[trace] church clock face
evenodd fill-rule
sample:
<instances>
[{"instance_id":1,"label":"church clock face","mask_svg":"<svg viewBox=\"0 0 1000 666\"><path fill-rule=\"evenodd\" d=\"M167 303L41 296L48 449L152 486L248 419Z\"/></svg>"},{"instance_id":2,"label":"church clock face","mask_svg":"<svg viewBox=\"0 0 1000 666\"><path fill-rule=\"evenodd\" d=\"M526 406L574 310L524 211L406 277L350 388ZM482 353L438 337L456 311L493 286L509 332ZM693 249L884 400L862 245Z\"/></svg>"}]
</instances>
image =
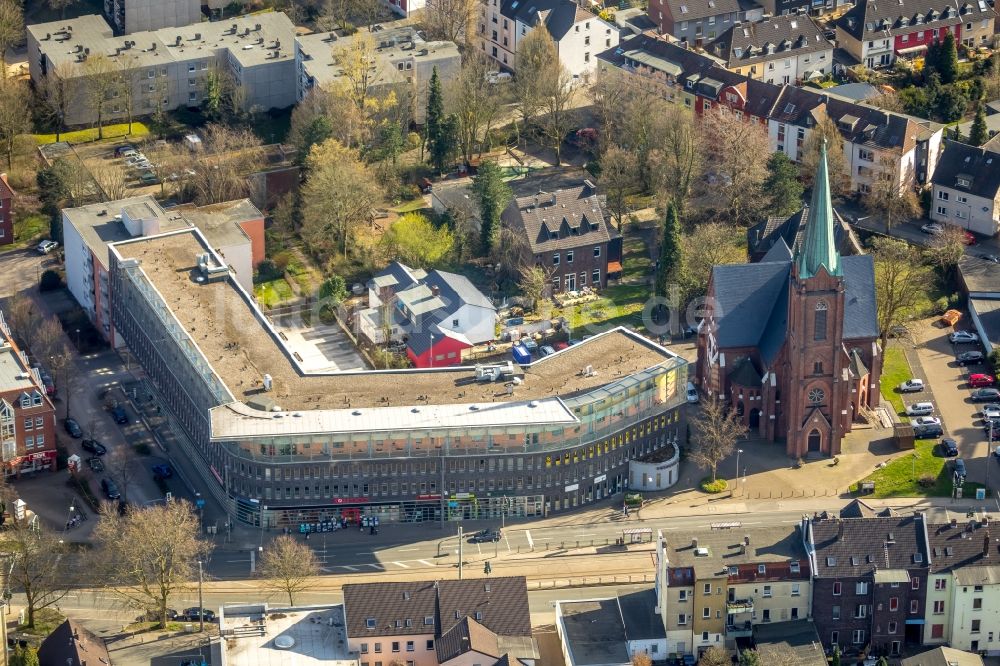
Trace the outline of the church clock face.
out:
<instances>
[{"instance_id":1,"label":"church clock face","mask_svg":"<svg viewBox=\"0 0 1000 666\"><path fill-rule=\"evenodd\" d=\"M808 399L810 403L815 404L819 404L823 402L825 398L825 391L821 388L814 388L809 390L808 395Z\"/></svg>"}]
</instances>

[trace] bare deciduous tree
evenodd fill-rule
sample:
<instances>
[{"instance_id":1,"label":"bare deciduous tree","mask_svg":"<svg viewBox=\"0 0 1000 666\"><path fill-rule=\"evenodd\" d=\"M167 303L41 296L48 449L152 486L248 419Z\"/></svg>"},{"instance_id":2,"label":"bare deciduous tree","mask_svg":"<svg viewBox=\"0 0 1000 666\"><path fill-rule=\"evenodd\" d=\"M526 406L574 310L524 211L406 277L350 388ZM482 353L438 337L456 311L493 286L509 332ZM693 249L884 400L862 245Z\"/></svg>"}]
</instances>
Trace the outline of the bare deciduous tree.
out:
<instances>
[{"instance_id":1,"label":"bare deciduous tree","mask_svg":"<svg viewBox=\"0 0 1000 666\"><path fill-rule=\"evenodd\" d=\"M91 174L98 187L102 201L115 201L127 197L129 183L133 177L131 170L120 160L102 162L91 168Z\"/></svg>"},{"instance_id":2,"label":"bare deciduous tree","mask_svg":"<svg viewBox=\"0 0 1000 666\"><path fill-rule=\"evenodd\" d=\"M633 156L612 143L605 150L600 160L600 184L607 196L608 204L617 221L618 231L622 232L626 208L626 196L636 185L635 162Z\"/></svg>"},{"instance_id":3,"label":"bare deciduous tree","mask_svg":"<svg viewBox=\"0 0 1000 666\"><path fill-rule=\"evenodd\" d=\"M931 262L946 271L954 268L965 253L966 245L966 231L954 225L945 224L942 232L931 237L925 254Z\"/></svg>"},{"instance_id":4,"label":"bare deciduous tree","mask_svg":"<svg viewBox=\"0 0 1000 666\"><path fill-rule=\"evenodd\" d=\"M429 0L426 4L424 11L424 24L427 28L428 34L432 39L450 41L459 44L464 44L474 36L475 11L477 4L476 0Z\"/></svg>"},{"instance_id":5,"label":"bare deciduous tree","mask_svg":"<svg viewBox=\"0 0 1000 666\"><path fill-rule=\"evenodd\" d=\"M38 307L30 296L24 292L17 292L8 299L6 307L3 312L5 320L14 338L28 351L33 351L34 339L35 334L43 319Z\"/></svg>"},{"instance_id":6,"label":"bare deciduous tree","mask_svg":"<svg viewBox=\"0 0 1000 666\"><path fill-rule=\"evenodd\" d=\"M166 627L166 611L171 599L191 584L194 578L198 560L209 553L210 545L199 537L199 519L192 505L184 501L175 500L162 504L143 507L129 507L123 516L117 511L104 511L93 532L95 549L89 564L105 586L134 608L151 609L160 619L160 627Z\"/></svg>"},{"instance_id":7,"label":"bare deciduous tree","mask_svg":"<svg viewBox=\"0 0 1000 666\"><path fill-rule=\"evenodd\" d=\"M60 19L64 19L65 15L66 9L76 4L80 0L46 0L46 2L53 11L58 11L60 15Z\"/></svg>"},{"instance_id":8,"label":"bare deciduous tree","mask_svg":"<svg viewBox=\"0 0 1000 666\"><path fill-rule=\"evenodd\" d=\"M517 58L518 73L511 85L511 95L521 124L514 122L519 139L526 131L528 126L543 107L542 94L538 84L546 69L551 68L554 46L547 30L533 30L522 39Z\"/></svg>"},{"instance_id":9,"label":"bare deciduous tree","mask_svg":"<svg viewBox=\"0 0 1000 666\"><path fill-rule=\"evenodd\" d=\"M766 128L758 123L747 120L723 107L719 107L706 114L703 120L707 143L713 147L710 160L711 167L719 181L719 187L723 200L728 202L729 216L736 224L746 224L753 220L764 202L763 185L768 175L767 162L770 155L769 141Z\"/></svg>"},{"instance_id":10,"label":"bare deciduous tree","mask_svg":"<svg viewBox=\"0 0 1000 666\"><path fill-rule=\"evenodd\" d=\"M8 169L12 168L12 160L17 140L19 136L30 131L31 127L30 120L31 97L27 85L24 81L13 79L0 79L0 145L6 158Z\"/></svg>"},{"instance_id":11,"label":"bare deciduous tree","mask_svg":"<svg viewBox=\"0 0 1000 666\"><path fill-rule=\"evenodd\" d=\"M56 132L56 139L58 142L65 127L66 113L72 105L78 103L77 96L78 86L73 83L72 79L75 75L74 64L64 62L56 65L49 71L37 91L39 100L43 104L47 114L55 124Z\"/></svg>"},{"instance_id":12,"label":"bare deciduous tree","mask_svg":"<svg viewBox=\"0 0 1000 666\"><path fill-rule=\"evenodd\" d=\"M647 163L648 180L663 202L673 201L678 211L679 216L683 219L694 184L702 173L705 157L703 138L690 112L662 100L651 100L648 111L657 121L652 130L652 136L659 137L650 150Z\"/></svg>"},{"instance_id":13,"label":"bare deciduous tree","mask_svg":"<svg viewBox=\"0 0 1000 666\"><path fill-rule=\"evenodd\" d=\"M138 456L133 445L126 444L114 448L108 459L108 469L120 488L123 502L128 503L128 489L135 481L137 477Z\"/></svg>"},{"instance_id":14,"label":"bare deciduous tree","mask_svg":"<svg viewBox=\"0 0 1000 666\"><path fill-rule=\"evenodd\" d=\"M446 89L446 98L449 111L457 117L459 125L459 151L466 162L471 161L474 152L483 153L483 143L493 127L497 123L509 95L509 83L491 83L489 79L491 63L484 54L476 50L472 50L464 57L460 74Z\"/></svg>"},{"instance_id":15,"label":"bare deciduous tree","mask_svg":"<svg viewBox=\"0 0 1000 666\"><path fill-rule=\"evenodd\" d=\"M920 206L917 197L900 172L899 165L902 157L898 152L880 155L878 165L872 169L873 177L869 192L862 198L865 209L881 218L889 230L898 223L920 215Z\"/></svg>"},{"instance_id":16,"label":"bare deciduous tree","mask_svg":"<svg viewBox=\"0 0 1000 666\"><path fill-rule=\"evenodd\" d=\"M196 201L202 205L227 201L246 196L249 191L248 176L261 167L263 160L263 151L260 140L251 130L210 124L203 130L203 149L189 154L186 167L195 173L190 176L190 184L194 191Z\"/></svg>"},{"instance_id":17,"label":"bare deciduous tree","mask_svg":"<svg viewBox=\"0 0 1000 666\"><path fill-rule=\"evenodd\" d=\"M0 78L7 78L7 72L6 51L18 43L24 37L25 27L23 10L20 2L16 0L0 0L0 64L2 71Z\"/></svg>"},{"instance_id":18,"label":"bare deciduous tree","mask_svg":"<svg viewBox=\"0 0 1000 666\"><path fill-rule=\"evenodd\" d=\"M67 549L62 541L47 530L16 520L7 523L0 539L0 550L10 556L9 578L13 588L24 593L26 606L26 627L34 627L36 612L58 604L74 586L74 577Z\"/></svg>"},{"instance_id":19,"label":"bare deciduous tree","mask_svg":"<svg viewBox=\"0 0 1000 666\"><path fill-rule=\"evenodd\" d=\"M99 53L89 56L83 65L83 71L86 78L83 88L87 106L96 114L96 123L98 130L98 138L103 139L103 125L113 93L119 85L119 74L116 63L103 53Z\"/></svg>"},{"instance_id":20,"label":"bare deciduous tree","mask_svg":"<svg viewBox=\"0 0 1000 666\"><path fill-rule=\"evenodd\" d=\"M926 283L931 277L929 269L921 263L918 250L904 241L886 237L876 237L873 242L872 251L875 267L876 312L883 345L885 348L889 333L894 327L905 323L914 314L914 309L921 299L921 291L913 286Z\"/></svg>"},{"instance_id":21,"label":"bare deciduous tree","mask_svg":"<svg viewBox=\"0 0 1000 666\"><path fill-rule=\"evenodd\" d=\"M309 588L310 579L321 574L320 564L313 550L304 544L287 535L281 535L274 539L261 556L259 567L259 573L266 587L277 593L287 594L289 606L293 606L297 594Z\"/></svg>"},{"instance_id":22,"label":"bare deciduous tree","mask_svg":"<svg viewBox=\"0 0 1000 666\"><path fill-rule=\"evenodd\" d=\"M698 666L731 666L732 662L729 651L719 646L712 646L702 653L698 662Z\"/></svg>"},{"instance_id":23,"label":"bare deciduous tree","mask_svg":"<svg viewBox=\"0 0 1000 666\"><path fill-rule=\"evenodd\" d=\"M731 412L723 403L713 399L703 402L700 414L691 421L692 439L688 448L688 458L700 467L711 470L712 482L716 481L718 463L733 453L737 441L747 433L748 429L739 419L737 415Z\"/></svg>"},{"instance_id":24,"label":"bare deciduous tree","mask_svg":"<svg viewBox=\"0 0 1000 666\"><path fill-rule=\"evenodd\" d=\"M563 140L572 127L574 120L572 109L577 92L573 76L560 62L557 54L539 81L541 96L541 104L540 111L545 114L542 123L543 132L550 146L555 150L556 166L561 165L561 151ZM536 31L548 35L548 30ZM555 49L553 42L553 54Z\"/></svg>"},{"instance_id":25,"label":"bare deciduous tree","mask_svg":"<svg viewBox=\"0 0 1000 666\"><path fill-rule=\"evenodd\" d=\"M843 138L835 122L828 116L823 114L804 142L800 158L800 176L805 186L811 186L818 169L821 148L825 140L827 148L827 160L830 190L833 196L843 196L849 193L851 185L848 160L845 154Z\"/></svg>"}]
</instances>

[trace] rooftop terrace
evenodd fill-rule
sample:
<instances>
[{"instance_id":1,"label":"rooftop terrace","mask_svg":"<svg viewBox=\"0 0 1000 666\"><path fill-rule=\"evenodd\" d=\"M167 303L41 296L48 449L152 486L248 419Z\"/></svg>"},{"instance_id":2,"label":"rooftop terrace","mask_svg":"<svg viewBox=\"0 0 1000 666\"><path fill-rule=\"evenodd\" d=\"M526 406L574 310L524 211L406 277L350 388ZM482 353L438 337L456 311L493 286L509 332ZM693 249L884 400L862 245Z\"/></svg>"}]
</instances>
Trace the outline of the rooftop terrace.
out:
<instances>
[{"instance_id":1,"label":"rooftop terrace","mask_svg":"<svg viewBox=\"0 0 1000 666\"><path fill-rule=\"evenodd\" d=\"M123 259L139 259L141 269L236 399L244 402L263 392L263 376L269 374L274 384L267 396L285 410L338 409L369 407L396 407L409 405L485 403L540 400L556 397L566 398L621 380L630 375L668 362L684 363L676 355L630 332L618 328L553 354L524 369L522 385L476 382L473 367L415 371L368 371L303 375L265 318L233 279L197 283L197 255L208 250L194 230L133 240L113 246Z\"/></svg>"},{"instance_id":2,"label":"rooftop terrace","mask_svg":"<svg viewBox=\"0 0 1000 666\"><path fill-rule=\"evenodd\" d=\"M269 608L266 603L224 607L220 616L220 633L227 638L221 650L225 666L306 666L314 664L328 666L357 666L356 654L353 659L348 648L343 605L289 608Z\"/></svg>"}]
</instances>

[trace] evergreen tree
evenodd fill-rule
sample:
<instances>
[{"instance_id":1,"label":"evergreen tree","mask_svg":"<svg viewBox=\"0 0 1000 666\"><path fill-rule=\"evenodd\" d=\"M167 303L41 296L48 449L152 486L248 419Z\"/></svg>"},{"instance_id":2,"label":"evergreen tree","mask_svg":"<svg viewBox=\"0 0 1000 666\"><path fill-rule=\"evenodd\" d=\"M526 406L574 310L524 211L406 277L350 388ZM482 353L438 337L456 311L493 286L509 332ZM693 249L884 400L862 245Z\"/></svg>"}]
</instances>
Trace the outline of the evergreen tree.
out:
<instances>
[{"instance_id":1,"label":"evergreen tree","mask_svg":"<svg viewBox=\"0 0 1000 666\"><path fill-rule=\"evenodd\" d=\"M481 222L480 234L481 238L481 250L483 255L489 255L498 243L501 223L500 216L510 200L512 193L509 187L503 180L500 168L494 161L484 161L480 166L477 174L473 180L473 191L478 198Z\"/></svg>"},{"instance_id":2,"label":"evergreen tree","mask_svg":"<svg viewBox=\"0 0 1000 666\"><path fill-rule=\"evenodd\" d=\"M431 156L432 163L435 153L434 146L439 140L445 118L443 93L436 65L432 70L432 74L428 88L428 95L425 120L425 141Z\"/></svg>"},{"instance_id":3,"label":"evergreen tree","mask_svg":"<svg viewBox=\"0 0 1000 666\"><path fill-rule=\"evenodd\" d=\"M437 134L428 146L430 159L436 171L442 172L453 157L458 146L457 141L459 126L458 117L454 114L450 114L442 120L438 127Z\"/></svg>"},{"instance_id":4,"label":"evergreen tree","mask_svg":"<svg viewBox=\"0 0 1000 666\"><path fill-rule=\"evenodd\" d=\"M667 298L670 284L680 284L683 268L683 260L681 248L680 225L676 205L671 201L668 205L665 217L659 259L655 290L656 295L662 298Z\"/></svg>"},{"instance_id":5,"label":"evergreen tree","mask_svg":"<svg viewBox=\"0 0 1000 666\"><path fill-rule=\"evenodd\" d=\"M958 58L956 42L953 34L949 32L944 38L937 50L935 68L941 78L942 83L947 84L953 83L957 79L958 73Z\"/></svg>"},{"instance_id":6,"label":"evergreen tree","mask_svg":"<svg viewBox=\"0 0 1000 666\"><path fill-rule=\"evenodd\" d=\"M924 70L925 78L937 71L940 46L936 41L932 41L927 44L927 48L924 55Z\"/></svg>"},{"instance_id":7,"label":"evergreen tree","mask_svg":"<svg viewBox=\"0 0 1000 666\"><path fill-rule=\"evenodd\" d=\"M975 117L971 127L968 144L975 146L980 146L989 139L989 135L987 127L984 106L981 102L977 106Z\"/></svg>"},{"instance_id":8,"label":"evergreen tree","mask_svg":"<svg viewBox=\"0 0 1000 666\"><path fill-rule=\"evenodd\" d=\"M833 651L831 663L831 666L841 666L841 655L839 645L835 645Z\"/></svg>"},{"instance_id":9,"label":"evergreen tree","mask_svg":"<svg viewBox=\"0 0 1000 666\"><path fill-rule=\"evenodd\" d=\"M767 161L768 176L764 184L764 191L769 198L771 214L781 216L789 215L802 207L803 186L798 177L798 168L787 156L784 152L774 152Z\"/></svg>"}]
</instances>

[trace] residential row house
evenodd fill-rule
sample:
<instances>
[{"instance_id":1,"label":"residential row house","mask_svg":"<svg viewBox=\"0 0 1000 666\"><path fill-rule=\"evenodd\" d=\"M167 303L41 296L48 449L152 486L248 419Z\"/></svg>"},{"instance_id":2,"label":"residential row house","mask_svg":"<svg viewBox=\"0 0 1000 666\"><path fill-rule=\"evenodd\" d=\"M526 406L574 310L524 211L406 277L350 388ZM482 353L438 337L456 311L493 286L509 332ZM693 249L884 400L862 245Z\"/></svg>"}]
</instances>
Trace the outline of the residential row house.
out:
<instances>
[{"instance_id":1,"label":"residential row house","mask_svg":"<svg viewBox=\"0 0 1000 666\"><path fill-rule=\"evenodd\" d=\"M935 221L954 225L987 236L994 236L1000 229L1000 152L983 147L977 147L955 141L946 140L932 179L932 204L929 216Z\"/></svg>"},{"instance_id":2,"label":"residential row house","mask_svg":"<svg viewBox=\"0 0 1000 666\"><path fill-rule=\"evenodd\" d=\"M48 395L38 367L29 362L28 356L19 349L0 311L0 458L5 478L18 477L23 474L45 470L56 472L56 422L55 408Z\"/></svg>"},{"instance_id":3,"label":"residential row house","mask_svg":"<svg viewBox=\"0 0 1000 666\"><path fill-rule=\"evenodd\" d=\"M842 148L852 190L862 193L868 192L877 178L892 178L901 190L926 183L934 171L943 136L943 126L933 122L868 106L818 90L764 81L726 69L723 62L713 56L697 53L649 35L639 35L599 55L602 76L623 76L668 101L685 106L699 116L719 108L767 127L771 150L784 152L794 162L800 161L807 137L826 118L836 123L843 140Z\"/></svg>"},{"instance_id":4,"label":"residential row house","mask_svg":"<svg viewBox=\"0 0 1000 666\"><path fill-rule=\"evenodd\" d=\"M850 0L761 0L757 2L750 0L651 0L648 9L649 18L657 27L659 33L670 35L686 45L699 47L716 39L732 28L748 22L753 23L765 18L780 16L798 16L804 19L809 15L820 15L851 4Z\"/></svg>"},{"instance_id":5,"label":"residential row house","mask_svg":"<svg viewBox=\"0 0 1000 666\"><path fill-rule=\"evenodd\" d=\"M890 67L898 57L910 58L923 54L931 44L941 41L950 32L958 43L971 47L992 45L995 31L996 11L984 0L899 0L892 2L881 0L861 0L836 21L836 34L838 46L860 63L869 68Z\"/></svg>"},{"instance_id":6,"label":"residential row house","mask_svg":"<svg viewBox=\"0 0 1000 666\"><path fill-rule=\"evenodd\" d=\"M770 16L755 23L740 23L728 29L717 39L705 48L723 61L726 68L736 73L773 84L799 84L808 81L822 78L832 71L834 45L825 38L820 27L809 16L796 15Z\"/></svg>"},{"instance_id":7,"label":"residential row house","mask_svg":"<svg viewBox=\"0 0 1000 666\"><path fill-rule=\"evenodd\" d=\"M713 646L734 648L737 639L750 637L755 624L810 618L811 599L810 566L803 544L794 531L769 529L741 529L739 523L721 523L712 526L710 530L690 534L677 532L659 533L656 550L656 610L665 625L667 655L697 654Z\"/></svg>"},{"instance_id":8,"label":"residential row house","mask_svg":"<svg viewBox=\"0 0 1000 666\"><path fill-rule=\"evenodd\" d=\"M483 52L494 61L498 69L516 71L516 57L522 42L533 29L545 27L554 41L560 62L574 79L586 81L597 69L597 53L617 46L619 42L619 29L571 0L479 0L478 41Z\"/></svg>"}]
</instances>

